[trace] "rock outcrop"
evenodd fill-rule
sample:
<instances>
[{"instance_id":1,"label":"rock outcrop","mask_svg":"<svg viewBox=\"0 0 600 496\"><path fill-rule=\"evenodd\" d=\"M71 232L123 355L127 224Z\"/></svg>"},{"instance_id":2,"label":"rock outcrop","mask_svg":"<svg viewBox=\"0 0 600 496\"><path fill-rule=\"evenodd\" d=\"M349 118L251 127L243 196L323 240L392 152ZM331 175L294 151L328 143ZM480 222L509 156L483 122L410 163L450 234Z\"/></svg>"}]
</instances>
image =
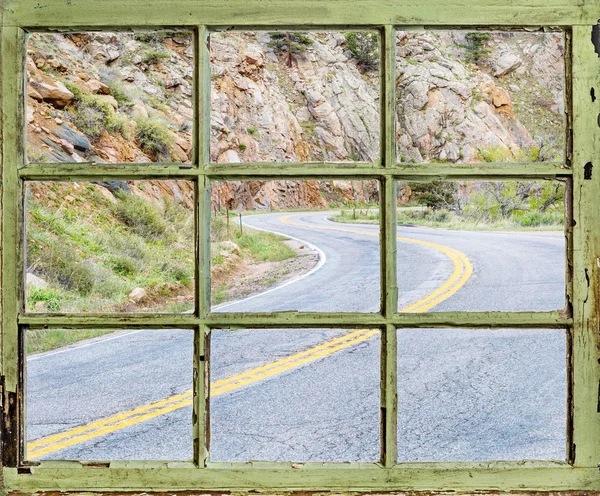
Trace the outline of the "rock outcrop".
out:
<instances>
[{"instance_id":1,"label":"rock outcrop","mask_svg":"<svg viewBox=\"0 0 600 496\"><path fill-rule=\"evenodd\" d=\"M192 153L193 46L190 35L182 32L130 33L32 34L28 47L28 152L30 161L109 162L191 161ZM470 62L465 32L400 32L397 41L397 142L400 162L470 162L520 159L545 160L560 158L564 141L564 39L560 33L492 33L484 54L476 64ZM210 157L216 163L379 161L380 125L379 79L377 70L365 70L346 46L344 33L307 33L305 50L290 59L275 46L269 32L243 33L226 32L211 35L211 114ZM250 209L317 207L347 201L372 201L377 198L377 184L342 181L253 181L214 185L212 195L215 208Z\"/></svg>"}]
</instances>

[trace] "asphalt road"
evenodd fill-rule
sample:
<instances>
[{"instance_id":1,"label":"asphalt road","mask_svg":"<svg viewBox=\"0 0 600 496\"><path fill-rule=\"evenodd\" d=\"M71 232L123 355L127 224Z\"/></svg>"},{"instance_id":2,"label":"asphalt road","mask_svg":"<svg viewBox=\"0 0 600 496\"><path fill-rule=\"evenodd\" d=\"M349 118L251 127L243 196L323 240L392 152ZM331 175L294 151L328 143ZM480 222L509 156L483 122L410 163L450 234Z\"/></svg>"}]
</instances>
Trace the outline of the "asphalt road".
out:
<instances>
[{"instance_id":1,"label":"asphalt road","mask_svg":"<svg viewBox=\"0 0 600 496\"><path fill-rule=\"evenodd\" d=\"M211 381L214 385L211 401L211 461L377 461L379 454L379 336L358 331L352 338L343 338L349 330L287 330L213 331L211 339ZM399 461L452 461L471 460L564 459L566 412L565 333L558 330L399 330ZM192 331L167 330L129 333L30 358L27 365L27 432L31 459L188 459L192 457L190 391L191 387ZM551 310L564 306L564 237L555 233L494 233L399 227L397 236L417 241L398 241L399 308L407 308L438 289L457 273L457 262L439 247L461 252L474 270L463 282L455 278L452 294L440 293L442 299L428 311L473 310ZM379 308L379 245L376 226L333 224L321 213L250 215L246 224L287 234L318 246L324 256L322 267L293 283L243 301L220 306L215 311L349 311L376 312Z\"/></svg>"}]
</instances>

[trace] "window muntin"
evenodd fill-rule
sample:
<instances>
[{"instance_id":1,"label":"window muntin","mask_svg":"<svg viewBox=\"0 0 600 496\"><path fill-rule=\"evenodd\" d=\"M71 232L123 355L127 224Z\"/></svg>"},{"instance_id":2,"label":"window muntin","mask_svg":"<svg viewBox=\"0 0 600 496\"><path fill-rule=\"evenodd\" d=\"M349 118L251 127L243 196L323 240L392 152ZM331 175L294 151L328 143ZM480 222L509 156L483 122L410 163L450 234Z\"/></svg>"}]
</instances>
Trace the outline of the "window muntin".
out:
<instances>
[{"instance_id":1,"label":"window muntin","mask_svg":"<svg viewBox=\"0 0 600 496\"><path fill-rule=\"evenodd\" d=\"M405 470L410 470L410 468L397 467L393 470L384 472L386 477L385 481L380 475L374 475L372 479L371 487L393 487L389 484L399 484L403 487L436 487L440 488L445 487L438 477L429 484L425 484L425 486L418 486L423 480L417 475L417 483L401 483L399 478L401 473ZM482 323L491 325L495 325L504 319L510 319L510 316L501 315L495 316L486 315L481 321L471 315L466 314L463 316L460 315L451 317L454 322L466 321L474 325L481 325ZM542 469L549 471L546 473L559 473L565 475L567 479L563 479L564 483L567 484L576 485L581 484L581 479L575 479L571 477L577 477L571 474L581 474L581 477L586 477L584 474L586 463L582 461L581 465L577 465L575 471L568 473L572 475L567 475L567 472L557 466L552 465L551 467ZM482 471L478 468L476 466L473 473L469 467L469 473L474 474L475 479L479 481L485 480L485 482L478 482L475 484L481 484L476 487L486 486L498 482L503 487L513 487L510 482L507 482L503 479L499 479L497 475L491 474L482 480ZM568 324L572 323L572 322L569 316L559 316L555 313L545 313L533 317L533 321L544 324L549 322L558 326L558 325L566 322ZM532 481L530 487L547 487L546 484L535 480L535 476L533 476L533 472L528 469L518 470L517 473L519 477L524 477L524 479ZM578 434L580 442L578 451L580 460L589 460L592 455L589 449L586 445L583 441L582 434ZM452 476L452 480L459 480L458 484L462 487L474 487L476 486L471 486L461 478L467 474L465 466L458 465L457 468L456 476ZM581 27L577 27L575 30L577 34L576 38L578 39L579 46L583 46L583 41L584 39L589 43L588 29ZM393 306L390 306L391 310L386 310L385 315L389 316L385 317L385 321L396 322L401 325L407 322L400 317L396 316L388 317L393 314ZM557 170L550 167L539 167L535 169L539 175L543 172L543 173L551 175L555 174ZM525 327L527 318L531 318L531 314L527 316L514 316L515 320L523 327ZM364 471L363 473L366 477L380 472L373 471L374 467L364 467ZM516 173L517 168L509 168L503 173L510 176L512 173L512 177L520 175ZM576 158L582 158L586 155L582 153L583 147L576 148L575 155ZM391 446L393 451L393 440L389 434L386 434L386 446ZM310 316L297 316L298 322L310 322ZM580 62L587 59L589 62L589 51L583 50L584 55L579 58ZM250 481L260 486L262 483L257 479L255 475L250 475ZM577 254L574 258L579 261L575 264L577 265L588 255ZM582 401L585 404L589 404L589 397L587 400L580 395L575 397L579 397L578 403ZM397 173L403 177L407 173L407 169L400 168ZM561 175L570 176L573 172L567 169L560 172ZM16 482L21 478L16 476L10 479L12 484L18 484L23 482ZM585 338L583 342L578 345L574 348L580 352L585 344ZM38 477L44 477L44 469L43 467L37 470ZM491 168L487 171L491 174L498 174L498 168ZM225 479L221 479L216 475L216 479L226 486L228 485ZM386 186L386 194L393 191L393 189L388 183ZM393 344L391 345L384 344L384 348L388 350L393 349ZM389 467L394 464L388 457L388 461L385 465ZM34 167L28 172L24 173L25 177L28 174L34 174ZM582 179L577 175L580 173L576 172L574 174L578 182ZM473 16L469 12L465 18L470 20ZM575 232L575 236L581 236L581 232L576 229ZM430 472L431 466L425 466L425 472ZM576 298L579 298L580 293L576 289L575 294ZM576 368L576 375L581 374L581 370ZM350 471L346 471L345 474L351 475L354 468ZM583 94L581 90L581 83L578 88L579 94ZM456 169L454 172L458 175L460 175L460 170ZM21 318L22 323L29 321L25 318ZM578 386L580 394L582 386L580 382ZM388 28L385 29L388 33L394 31ZM64 474L59 470L58 477L62 476ZM583 214L584 222L588 222L585 219L587 214ZM575 418L582 422L581 417L576 416ZM581 221L581 219L577 213L576 218ZM432 472L427 475L429 477L436 472ZM392 224L388 219L386 225ZM268 487L274 487L278 483L273 483L275 484ZM12 379L9 379L9 384L12 384ZM8 356L10 356L10 348L9 346ZM582 453L581 446L585 446ZM10 281L10 272L7 277ZM388 352L386 356L390 356L392 355ZM584 379L583 383L589 385ZM269 316L263 317L268 320ZM386 333L389 334L389 327ZM556 486L556 487L560 486L562 482ZM478 173L483 173L483 171L479 171ZM574 432L582 432L581 430ZM306 469L310 471L310 467ZM332 487L336 487L334 483ZM583 34L587 35L584 38ZM564 20L561 22L568 22ZM274 316L275 319L279 317ZM369 486L368 483L365 487ZM205 322L202 319L201 322ZM389 401L388 404L392 404ZM389 416L385 417L389 419ZM378 467L376 470L380 470ZM100 477L104 477L102 474ZM262 487L266 487L263 484ZM442 168L443 171L447 172Z\"/></svg>"}]
</instances>

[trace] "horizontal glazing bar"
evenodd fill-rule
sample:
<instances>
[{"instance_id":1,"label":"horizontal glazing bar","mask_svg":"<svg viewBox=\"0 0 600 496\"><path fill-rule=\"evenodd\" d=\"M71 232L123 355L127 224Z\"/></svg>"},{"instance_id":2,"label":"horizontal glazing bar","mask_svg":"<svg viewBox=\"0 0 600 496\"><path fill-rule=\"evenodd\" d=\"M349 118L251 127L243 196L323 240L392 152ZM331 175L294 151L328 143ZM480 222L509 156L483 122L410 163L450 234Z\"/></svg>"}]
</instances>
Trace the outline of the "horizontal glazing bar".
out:
<instances>
[{"instance_id":1,"label":"horizontal glazing bar","mask_svg":"<svg viewBox=\"0 0 600 496\"><path fill-rule=\"evenodd\" d=\"M147 178L151 179L164 178L185 178L194 177L199 174L199 170L192 165L170 164L151 165L127 164L69 164L54 163L50 164L33 164L19 169L19 178L31 180L65 180L74 179L83 180L87 179L98 180L105 178L136 179Z\"/></svg>"},{"instance_id":2,"label":"horizontal glazing bar","mask_svg":"<svg viewBox=\"0 0 600 496\"><path fill-rule=\"evenodd\" d=\"M421 328L434 327L502 328L511 327L534 328L557 328L570 326L574 320L555 310L554 312L443 312L412 314L398 314L388 319L378 314L344 313L312 313L290 312L262 313L212 313L204 320L189 314L184 315L146 314L92 314L88 315L28 314L19 316L19 324L32 327L75 328L113 328L134 327L151 329L170 328L192 328L198 325L206 325L213 328L291 328L342 327L346 328L382 326L390 324L403 328L417 327Z\"/></svg>"},{"instance_id":3,"label":"horizontal glazing bar","mask_svg":"<svg viewBox=\"0 0 600 496\"><path fill-rule=\"evenodd\" d=\"M19 170L19 177L29 180L52 180L117 178L121 179L162 178L187 178L204 174L212 179L233 180L281 177L307 178L316 177L334 177L338 178L353 177L371 177L394 176L400 179L425 180L453 178L457 179L496 178L548 178L572 176L572 171L563 164L543 163L529 163L525 164L511 163L462 164L403 164L387 168L361 163L252 163L210 166L200 170L192 166L172 164L157 165L107 164L62 164L54 163L29 165Z\"/></svg>"},{"instance_id":4,"label":"horizontal glazing bar","mask_svg":"<svg viewBox=\"0 0 600 496\"><path fill-rule=\"evenodd\" d=\"M28 314L19 316L19 325L29 326L34 328L47 327L69 329L73 328L80 329L90 328L119 329L126 328L155 329L175 328L182 329L193 328L200 324L199 320L192 314L112 314L88 314L84 315L66 314Z\"/></svg>"},{"instance_id":5,"label":"horizontal glazing bar","mask_svg":"<svg viewBox=\"0 0 600 496\"><path fill-rule=\"evenodd\" d=\"M282 176L286 177L293 176L309 177L314 176L365 176L370 177L390 175L401 178L421 178L425 179L456 178L552 178L558 176L572 176L572 171L563 163L499 163L465 164L440 163L428 164L400 164L384 168L379 166L360 163L245 163L243 164L221 164L217 166L209 166L204 169L206 175L212 178L239 178L260 176L265 177Z\"/></svg>"}]
</instances>

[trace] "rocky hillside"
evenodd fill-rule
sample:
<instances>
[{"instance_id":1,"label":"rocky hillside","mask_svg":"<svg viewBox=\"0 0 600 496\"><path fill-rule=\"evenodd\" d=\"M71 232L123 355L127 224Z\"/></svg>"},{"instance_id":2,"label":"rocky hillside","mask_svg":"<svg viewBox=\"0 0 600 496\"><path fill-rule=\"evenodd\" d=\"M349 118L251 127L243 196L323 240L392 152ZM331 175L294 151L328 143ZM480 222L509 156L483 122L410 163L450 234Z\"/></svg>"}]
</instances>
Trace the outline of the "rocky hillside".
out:
<instances>
[{"instance_id":1,"label":"rocky hillside","mask_svg":"<svg viewBox=\"0 0 600 496\"><path fill-rule=\"evenodd\" d=\"M356 161L377 162L379 158L379 103L376 38L366 34L351 46L348 33L225 33L212 34L210 42L211 70L211 160L221 163L256 162ZM561 159L564 143L564 43L560 33L509 33L485 35L478 38L464 32L400 32L397 39L398 159L406 162L433 161L468 162ZM183 32L134 33L33 34L28 44L28 156L31 161L112 162L191 161L192 148L193 44L191 34ZM214 208L252 209L318 207L349 201L372 202L377 198L377 185L334 181L320 183L288 181L276 183L256 182L217 184L213 190Z\"/></svg>"},{"instance_id":2,"label":"rocky hillside","mask_svg":"<svg viewBox=\"0 0 600 496\"><path fill-rule=\"evenodd\" d=\"M398 78L397 82L398 124L397 130L399 159L404 162L438 161L461 162L530 160L535 161L559 160L563 157L564 135L564 41L561 33L509 33L486 35L480 41L464 32L405 32L399 34L397 46Z\"/></svg>"}]
</instances>

